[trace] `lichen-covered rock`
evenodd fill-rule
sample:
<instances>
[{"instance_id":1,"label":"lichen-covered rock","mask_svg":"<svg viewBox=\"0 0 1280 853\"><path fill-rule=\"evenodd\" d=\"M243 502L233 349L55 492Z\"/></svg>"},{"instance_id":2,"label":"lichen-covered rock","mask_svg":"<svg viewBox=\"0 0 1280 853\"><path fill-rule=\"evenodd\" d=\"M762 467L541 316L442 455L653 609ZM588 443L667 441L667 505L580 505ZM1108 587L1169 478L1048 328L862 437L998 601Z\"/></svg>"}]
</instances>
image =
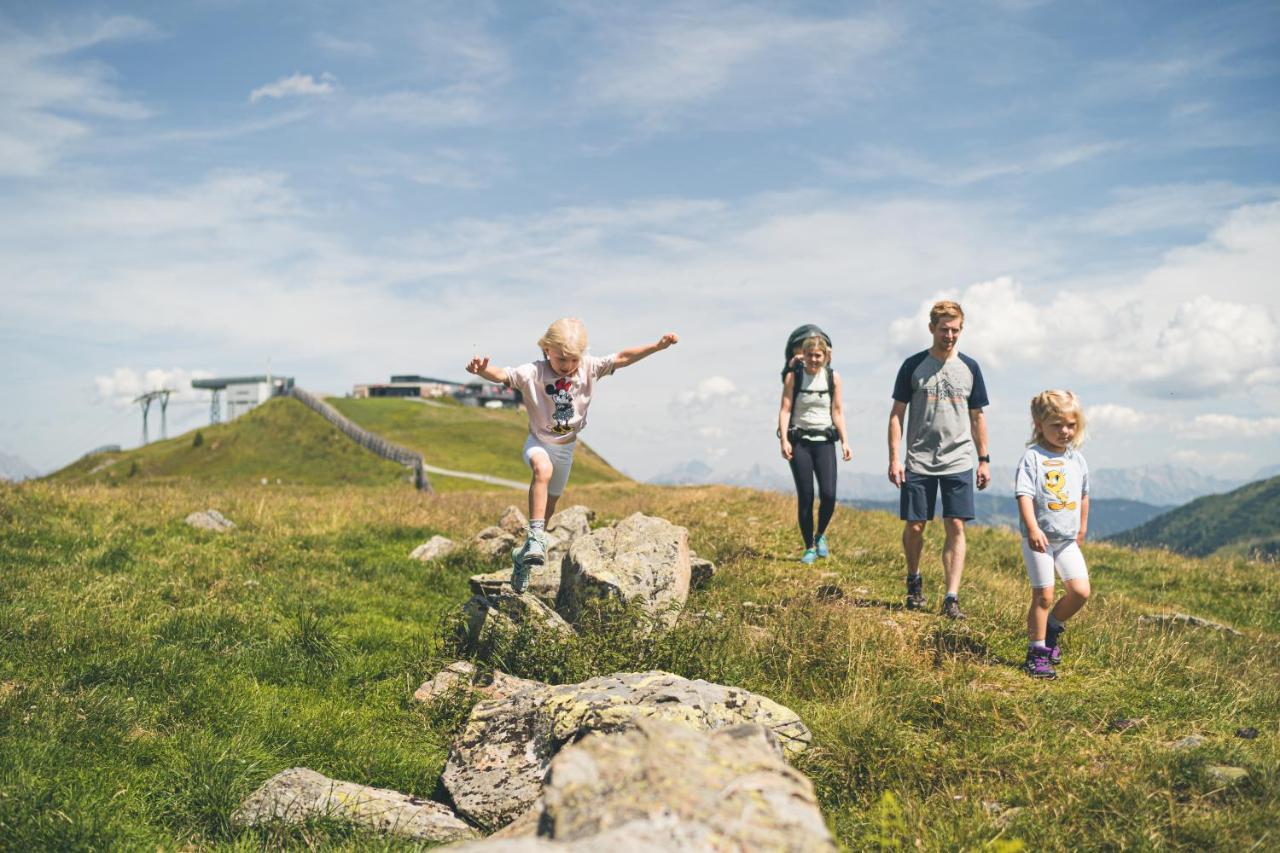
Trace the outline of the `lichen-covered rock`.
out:
<instances>
[{"instance_id":1,"label":"lichen-covered rock","mask_svg":"<svg viewBox=\"0 0 1280 853\"><path fill-rule=\"evenodd\" d=\"M468 661L457 661L450 664L443 670L421 685L413 695L414 700L421 702L431 702L444 695L471 686L476 675L476 667Z\"/></svg>"},{"instance_id":2,"label":"lichen-covered rock","mask_svg":"<svg viewBox=\"0 0 1280 853\"><path fill-rule=\"evenodd\" d=\"M646 834L655 840L669 838L669 849L686 849L690 841L707 850L835 851L835 845L818 808L812 783L784 760L776 738L768 729L752 724L734 726L708 734L665 720L640 718L625 731L607 735L593 734L560 752L551 763L543 790L539 834L556 840L581 841L624 826L648 827Z\"/></svg>"},{"instance_id":3,"label":"lichen-covered rock","mask_svg":"<svg viewBox=\"0 0 1280 853\"><path fill-rule=\"evenodd\" d=\"M443 842L476 837L477 833L444 805L390 790L370 787L331 779L307 768L293 768L281 772L267 781L241 805L231 818L234 824L248 826L274 822L297 824L316 817L327 817L347 821L375 831L426 841Z\"/></svg>"},{"instance_id":4,"label":"lichen-covered rock","mask_svg":"<svg viewBox=\"0 0 1280 853\"><path fill-rule=\"evenodd\" d=\"M592 732L624 730L638 718L660 718L703 730L716 730L748 722L757 723L773 731L788 754L797 754L807 747L812 736L794 712L769 699L741 689L654 671L603 676L578 684L526 689L505 700L478 703L464 731L452 748L442 779L460 813L481 826L496 828L511 821L527 809L537 797L546 768L559 747Z\"/></svg>"},{"instance_id":5,"label":"lichen-covered rock","mask_svg":"<svg viewBox=\"0 0 1280 853\"><path fill-rule=\"evenodd\" d=\"M690 584L690 565L687 530L663 519L635 513L612 527L598 529L576 539L563 563L560 590L556 608L572 624L576 624L587 601L593 598L612 598L627 603L638 602L645 611L667 627L673 626L687 598Z\"/></svg>"},{"instance_id":6,"label":"lichen-covered rock","mask_svg":"<svg viewBox=\"0 0 1280 853\"><path fill-rule=\"evenodd\" d=\"M491 559L499 559L509 562L511 558L510 553L517 543L516 537L499 527L494 526L485 528L477 533L470 542L479 551Z\"/></svg>"},{"instance_id":7,"label":"lichen-covered rock","mask_svg":"<svg viewBox=\"0 0 1280 853\"><path fill-rule=\"evenodd\" d=\"M185 518L185 523L198 529L221 533L233 530L237 526L215 509L209 509L204 511L193 512Z\"/></svg>"},{"instance_id":8,"label":"lichen-covered rock","mask_svg":"<svg viewBox=\"0 0 1280 853\"><path fill-rule=\"evenodd\" d=\"M529 524L528 518L516 505L508 505L498 519L497 526L514 537L522 538Z\"/></svg>"},{"instance_id":9,"label":"lichen-covered rock","mask_svg":"<svg viewBox=\"0 0 1280 853\"><path fill-rule=\"evenodd\" d=\"M411 559L427 562L444 556L455 550L457 546L452 540L440 535L435 535L431 539L415 548L410 555Z\"/></svg>"},{"instance_id":10,"label":"lichen-covered rock","mask_svg":"<svg viewBox=\"0 0 1280 853\"><path fill-rule=\"evenodd\" d=\"M575 631L561 616L528 591L520 594L509 591L490 596L475 595L463 607L467 628L467 640L470 647L474 648L487 639L492 631L513 631L526 624L530 624L547 631L571 635Z\"/></svg>"},{"instance_id":11,"label":"lichen-covered rock","mask_svg":"<svg viewBox=\"0 0 1280 853\"><path fill-rule=\"evenodd\" d=\"M590 531L590 524L595 518L595 512L586 507L579 505L575 505L563 509L551 516L547 523L547 532L554 535L568 545L581 536L587 535Z\"/></svg>"},{"instance_id":12,"label":"lichen-covered rock","mask_svg":"<svg viewBox=\"0 0 1280 853\"><path fill-rule=\"evenodd\" d=\"M777 739L761 726L745 724L707 734L663 719L637 719L621 732L592 734L565 748L551 761L541 797L530 810L490 839L449 848L458 851L616 851L726 851L762 850L807 853L837 849L819 811L811 782L783 760Z\"/></svg>"}]
</instances>

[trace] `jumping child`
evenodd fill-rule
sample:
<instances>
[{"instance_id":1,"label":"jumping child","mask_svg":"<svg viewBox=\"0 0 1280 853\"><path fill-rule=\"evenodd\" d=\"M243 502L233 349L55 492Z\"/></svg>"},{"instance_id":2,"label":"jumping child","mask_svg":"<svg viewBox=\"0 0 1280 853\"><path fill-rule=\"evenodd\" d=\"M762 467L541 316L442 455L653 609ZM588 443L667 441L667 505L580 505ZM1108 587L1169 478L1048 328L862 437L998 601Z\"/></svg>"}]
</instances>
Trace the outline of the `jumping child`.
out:
<instances>
[{"instance_id":1,"label":"jumping child","mask_svg":"<svg viewBox=\"0 0 1280 853\"><path fill-rule=\"evenodd\" d=\"M1015 475L1015 492L1023 535L1022 550L1032 589L1027 621L1029 644L1024 669L1033 678L1055 678L1064 623L1084 606L1091 592L1086 564L1079 546L1086 537L1089 508L1088 464L1078 449L1085 436L1085 416L1076 394L1063 390L1047 390L1031 400L1033 434ZM1054 569L1067 587L1064 596L1054 605Z\"/></svg>"},{"instance_id":2,"label":"jumping child","mask_svg":"<svg viewBox=\"0 0 1280 853\"><path fill-rule=\"evenodd\" d=\"M577 436L586 426L586 416L596 381L678 342L676 334L667 333L653 344L627 349L602 358L587 355L588 340L586 326L577 318L562 318L552 323L537 343L543 354L543 359L516 367L498 368L491 366L488 356L474 357L465 368L468 372L520 391L529 417L529 433L524 446L523 457L533 471L529 492L529 526L524 544L513 551L512 588L521 593L527 586L531 568L545 564L547 548L545 526L565 488L570 473Z\"/></svg>"}]
</instances>

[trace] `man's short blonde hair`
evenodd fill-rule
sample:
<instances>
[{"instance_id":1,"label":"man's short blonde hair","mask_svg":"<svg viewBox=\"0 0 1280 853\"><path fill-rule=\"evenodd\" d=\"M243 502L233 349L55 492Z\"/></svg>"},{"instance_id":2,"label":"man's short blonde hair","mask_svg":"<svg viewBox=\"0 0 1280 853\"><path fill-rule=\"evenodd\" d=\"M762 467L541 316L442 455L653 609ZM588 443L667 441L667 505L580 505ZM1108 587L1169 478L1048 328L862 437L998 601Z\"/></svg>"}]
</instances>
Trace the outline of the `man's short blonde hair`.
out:
<instances>
[{"instance_id":1,"label":"man's short blonde hair","mask_svg":"<svg viewBox=\"0 0 1280 853\"><path fill-rule=\"evenodd\" d=\"M949 300L941 300L934 303L930 310L929 317L929 322L930 326L936 325L940 320L958 318L963 323L964 317L964 313L961 307L957 302Z\"/></svg>"},{"instance_id":2,"label":"man's short blonde hair","mask_svg":"<svg viewBox=\"0 0 1280 853\"><path fill-rule=\"evenodd\" d=\"M1071 448L1078 448L1084 441L1086 429L1086 415L1077 395L1068 390L1045 390L1032 399L1030 408L1033 424L1032 436L1027 444L1043 443L1045 437L1041 428L1042 423L1065 416L1073 416L1076 420L1076 431L1070 443Z\"/></svg>"},{"instance_id":3,"label":"man's short blonde hair","mask_svg":"<svg viewBox=\"0 0 1280 853\"><path fill-rule=\"evenodd\" d=\"M567 356L573 358L581 357L586 351L588 347L588 337L586 328L583 322L577 318L561 318L552 323L537 343L540 349L545 350L554 347L559 349Z\"/></svg>"}]
</instances>

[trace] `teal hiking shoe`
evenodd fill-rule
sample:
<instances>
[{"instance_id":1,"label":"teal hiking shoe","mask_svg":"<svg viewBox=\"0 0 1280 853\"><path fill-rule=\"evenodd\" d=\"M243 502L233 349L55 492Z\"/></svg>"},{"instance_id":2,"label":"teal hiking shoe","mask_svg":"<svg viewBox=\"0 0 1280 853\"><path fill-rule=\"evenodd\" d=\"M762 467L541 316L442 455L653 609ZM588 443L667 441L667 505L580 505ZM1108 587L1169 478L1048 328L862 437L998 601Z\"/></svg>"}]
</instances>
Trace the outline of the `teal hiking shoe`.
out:
<instances>
[{"instance_id":1,"label":"teal hiking shoe","mask_svg":"<svg viewBox=\"0 0 1280 853\"><path fill-rule=\"evenodd\" d=\"M806 565L815 563L818 558L818 554L815 548L807 548L800 559L801 563Z\"/></svg>"},{"instance_id":2,"label":"teal hiking shoe","mask_svg":"<svg viewBox=\"0 0 1280 853\"><path fill-rule=\"evenodd\" d=\"M818 558L827 558L829 555L829 549L826 536L823 534L818 537L816 543L816 554Z\"/></svg>"},{"instance_id":3,"label":"teal hiking shoe","mask_svg":"<svg viewBox=\"0 0 1280 853\"><path fill-rule=\"evenodd\" d=\"M524 592L527 588L531 571L536 567L540 567L546 563L546 548L545 531L529 529L525 541L521 547L512 551L513 566L512 579L513 590L518 593Z\"/></svg>"}]
</instances>

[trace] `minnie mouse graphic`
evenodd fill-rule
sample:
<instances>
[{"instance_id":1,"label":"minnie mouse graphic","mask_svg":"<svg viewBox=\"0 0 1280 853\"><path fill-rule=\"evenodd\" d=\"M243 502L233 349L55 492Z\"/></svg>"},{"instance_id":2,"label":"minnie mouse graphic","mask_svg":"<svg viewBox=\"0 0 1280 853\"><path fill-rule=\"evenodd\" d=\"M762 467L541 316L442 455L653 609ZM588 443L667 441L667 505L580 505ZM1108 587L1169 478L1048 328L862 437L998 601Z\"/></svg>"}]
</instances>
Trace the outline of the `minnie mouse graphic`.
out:
<instances>
[{"instance_id":1,"label":"minnie mouse graphic","mask_svg":"<svg viewBox=\"0 0 1280 853\"><path fill-rule=\"evenodd\" d=\"M574 416L573 399L570 391L572 384L571 380L565 377L560 377L554 384L548 383L545 387L545 391L553 400L555 407L553 415L554 424L550 425L550 430L555 433L561 435L571 432L570 421Z\"/></svg>"}]
</instances>

